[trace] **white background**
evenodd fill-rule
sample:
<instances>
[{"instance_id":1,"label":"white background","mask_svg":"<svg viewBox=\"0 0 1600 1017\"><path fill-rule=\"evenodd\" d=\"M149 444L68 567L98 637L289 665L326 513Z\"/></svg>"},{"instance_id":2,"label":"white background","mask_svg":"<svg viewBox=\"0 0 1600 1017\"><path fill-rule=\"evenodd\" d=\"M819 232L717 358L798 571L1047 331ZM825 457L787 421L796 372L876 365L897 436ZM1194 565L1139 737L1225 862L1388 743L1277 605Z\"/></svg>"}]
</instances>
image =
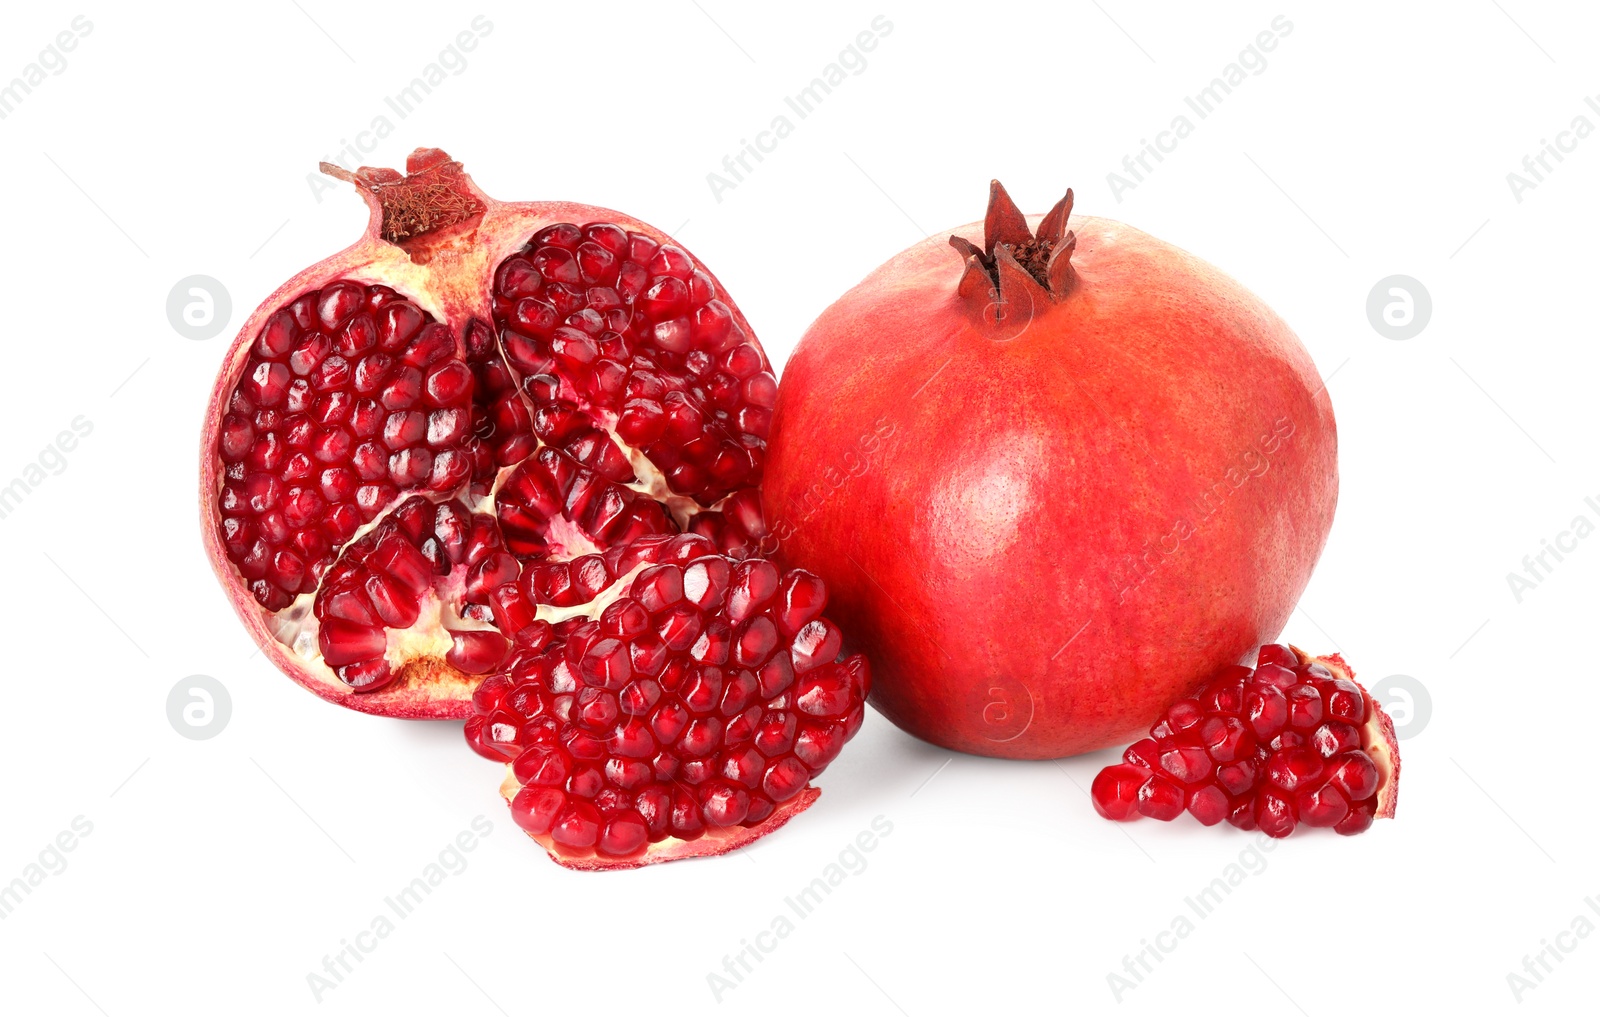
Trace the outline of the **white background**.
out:
<instances>
[{"instance_id":1,"label":"white background","mask_svg":"<svg viewBox=\"0 0 1600 1017\"><path fill-rule=\"evenodd\" d=\"M1586 139L1518 202L1505 176L1582 114L1599 129L1598 14L1581 3L1210 5L1129 3L800 5L762 14L736 3L407 5L292 2L161 11L30 2L5 14L0 81L20 72L81 12L93 30L0 124L6 314L0 379L0 486L19 476L77 415L94 430L0 525L6 573L0 884L10 882L81 815L93 830L0 925L0 1004L10 1013L577 1012L1118 1013L1569 1012L1592 1009L1600 977L1600 935L1559 940L1574 950L1518 1004L1506 977L1600 900L1594 853L1595 616L1600 539L1586 539L1518 602L1505 578L1582 515L1600 523L1595 403L1600 134ZM1306 832L1257 856L1254 836L1190 823L1113 825L1094 816L1083 789L1112 754L1032 764L952 756L901 734L876 715L821 781L821 802L782 832L727 858L601 876L561 870L514 827L496 793L501 771L464 749L457 724L386 721L333 709L280 676L256 653L211 576L196 533L196 444L205 400L233 328L284 278L352 241L367 212L343 187L316 200L306 175L358 133L481 12L493 31L364 161L399 166L414 145L443 146L498 198L567 198L624 209L677 235L721 275L779 364L816 312L881 261L929 233L980 218L991 175L1036 213L1073 185L1080 211L1123 219L1211 260L1258 293L1295 327L1329 383L1341 430L1342 499L1327 551L1286 636L1309 648L1342 650L1366 680L1409 674L1432 700L1406 731L1400 816L1353 840ZM716 201L705 179L881 14L894 26L877 50L743 182ZM481 814L494 831L319 1004L306 980ZM707 980L880 815L893 832L719 1003ZM174 282L199 272L232 293L232 329L206 342L180 337L164 312ZM166 715L169 689L195 673L216 677L231 693L232 721L211 741L180 738ZM1376 280L1399 273L1422 281L1434 305L1429 326L1404 342L1378 335L1365 310ZM1282 13L1294 29L1203 122L1183 106ZM1195 128L1141 184L1115 196L1106 175L1185 111ZM1120 1001L1107 978L1183 913L1195 924ZM1184 902L1241 859L1256 869L1205 919Z\"/></svg>"}]
</instances>

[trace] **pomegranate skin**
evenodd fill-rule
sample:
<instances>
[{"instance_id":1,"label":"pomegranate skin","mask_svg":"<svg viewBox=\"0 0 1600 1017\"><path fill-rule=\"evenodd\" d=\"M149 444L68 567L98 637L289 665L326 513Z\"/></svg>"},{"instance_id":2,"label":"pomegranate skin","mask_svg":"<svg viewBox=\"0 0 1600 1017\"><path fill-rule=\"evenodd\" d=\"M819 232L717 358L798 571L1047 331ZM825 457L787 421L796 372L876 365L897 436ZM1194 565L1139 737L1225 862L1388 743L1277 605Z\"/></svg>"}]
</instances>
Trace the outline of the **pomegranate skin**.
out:
<instances>
[{"instance_id":1,"label":"pomegranate skin","mask_svg":"<svg viewBox=\"0 0 1600 1017\"><path fill-rule=\"evenodd\" d=\"M789 564L820 574L831 589L830 611L873 664L872 705L908 733L950 749L990 756L1051 759L1124 743L1167 704L1277 636L1306 585L1331 525L1337 498L1336 435L1332 407L1311 358L1285 323L1245 288L1203 260L1117 221L1069 214L1071 192L1058 210L1072 269L1053 293L1003 256L992 291L973 285L974 262L937 234L893 258L825 310L803 337L781 376L763 497L772 541ZM994 187L1002 232L1023 227L1002 188ZM985 222L954 231L982 253Z\"/></svg>"}]
</instances>

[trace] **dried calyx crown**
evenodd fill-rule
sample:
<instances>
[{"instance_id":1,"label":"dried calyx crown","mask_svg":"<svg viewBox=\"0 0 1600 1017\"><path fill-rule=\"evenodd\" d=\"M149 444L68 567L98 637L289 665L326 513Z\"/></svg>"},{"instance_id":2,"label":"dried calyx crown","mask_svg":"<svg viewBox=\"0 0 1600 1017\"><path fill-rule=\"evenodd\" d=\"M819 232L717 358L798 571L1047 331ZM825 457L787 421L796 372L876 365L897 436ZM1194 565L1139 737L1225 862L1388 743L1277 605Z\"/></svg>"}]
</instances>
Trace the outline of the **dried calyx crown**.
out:
<instances>
[{"instance_id":1,"label":"dried calyx crown","mask_svg":"<svg viewBox=\"0 0 1600 1017\"><path fill-rule=\"evenodd\" d=\"M1069 189L1042 219L1036 235L999 181L993 179L984 227L984 246L982 250L961 236L951 235L950 244L962 255L966 266L958 288L963 297L1003 303L1015 300L1025 289L1040 289L1051 301L1058 301L1070 294L1077 277L1070 260L1076 244L1075 234L1065 228L1073 206L1073 192Z\"/></svg>"},{"instance_id":2,"label":"dried calyx crown","mask_svg":"<svg viewBox=\"0 0 1600 1017\"><path fill-rule=\"evenodd\" d=\"M406 173L386 168L363 167L353 172L327 162L320 163L320 172L353 184L372 195L383 213L379 234L386 241L404 246L419 241L424 235L478 220L485 210L483 197L463 171L462 163L452 160L442 150L419 148L408 156Z\"/></svg>"}]
</instances>

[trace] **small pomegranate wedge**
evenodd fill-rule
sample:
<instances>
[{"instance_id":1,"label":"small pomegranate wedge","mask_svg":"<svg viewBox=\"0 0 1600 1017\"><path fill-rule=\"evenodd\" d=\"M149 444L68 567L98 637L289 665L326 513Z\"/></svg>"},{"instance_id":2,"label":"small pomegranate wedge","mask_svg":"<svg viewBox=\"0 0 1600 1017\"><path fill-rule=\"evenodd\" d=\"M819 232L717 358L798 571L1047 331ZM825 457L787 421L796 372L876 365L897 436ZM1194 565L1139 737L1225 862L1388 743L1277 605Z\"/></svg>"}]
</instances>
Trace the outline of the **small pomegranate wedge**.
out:
<instances>
[{"instance_id":1,"label":"small pomegranate wedge","mask_svg":"<svg viewBox=\"0 0 1600 1017\"><path fill-rule=\"evenodd\" d=\"M615 211L567 202L500 202L485 195L445 152L419 148L406 170L322 168L354 185L371 209L370 227L353 246L292 278L249 317L226 357L212 394L203 432L200 493L204 539L213 568L246 627L280 670L321 697L357 710L403 717L465 719L480 678L502 666L514 640L506 612L555 612L561 596L591 596L617 578L604 572L604 554L652 534L699 533L722 554L743 558L765 534L758 496L776 382L764 353L727 293L695 258L658 230Z\"/></svg>"},{"instance_id":2,"label":"small pomegranate wedge","mask_svg":"<svg viewBox=\"0 0 1600 1017\"><path fill-rule=\"evenodd\" d=\"M533 617L521 586L500 587L514 602L494 605L503 629L515 631L515 645L504 667L478 687L466 738L481 755L510 764L502 789L515 821L563 865L579 869L629 868L682 858L726 853L770 832L812 804L819 793L810 784L862 725L870 678L865 657L841 655L841 631L822 616L827 594L820 578L799 570L783 574L766 560L723 557L708 537L686 534L641 538L582 567L537 566L532 591L565 608L555 622Z\"/></svg>"},{"instance_id":3,"label":"small pomegranate wedge","mask_svg":"<svg viewBox=\"0 0 1600 1017\"><path fill-rule=\"evenodd\" d=\"M1267 645L1260 649L1256 668L1230 667L1191 696L1172 704L1150 730L1150 736L1127 748L1123 762L1104 768L1092 783L1091 798L1100 816L1117 821L1145 817L1171 821L1186 811L1208 827L1225 819L1235 826L1281 839L1303 824L1349 835L1367 831L1374 819L1394 817L1401 769L1393 723L1338 654L1318 658L1286 645Z\"/></svg>"}]
</instances>

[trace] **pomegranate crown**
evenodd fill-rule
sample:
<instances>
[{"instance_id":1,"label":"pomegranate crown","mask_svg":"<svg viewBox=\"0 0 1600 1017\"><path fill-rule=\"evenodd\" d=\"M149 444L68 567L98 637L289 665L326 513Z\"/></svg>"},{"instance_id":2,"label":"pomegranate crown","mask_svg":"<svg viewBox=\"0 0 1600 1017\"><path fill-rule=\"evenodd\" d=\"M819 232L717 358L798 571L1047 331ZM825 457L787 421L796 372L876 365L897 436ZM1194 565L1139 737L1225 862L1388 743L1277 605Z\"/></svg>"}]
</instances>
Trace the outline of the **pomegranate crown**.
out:
<instances>
[{"instance_id":1,"label":"pomegranate crown","mask_svg":"<svg viewBox=\"0 0 1600 1017\"><path fill-rule=\"evenodd\" d=\"M406 173L384 168L362 167L353 172L324 161L318 166L324 174L352 183L375 203L379 219L378 234L383 240L403 246L418 242L424 235L478 222L485 210L484 197L463 171L462 164L438 149L418 148L408 157Z\"/></svg>"},{"instance_id":2,"label":"pomegranate crown","mask_svg":"<svg viewBox=\"0 0 1600 1017\"><path fill-rule=\"evenodd\" d=\"M1054 302L1064 299L1071 291L1077 278L1070 259L1076 244L1075 234L1065 228L1075 199L1070 188L1042 219L1035 234L999 180L992 180L984 228L984 246L982 250L961 236L952 235L949 242L963 258L966 266L959 285L961 296L988 301L996 299L1003 304L1021 294L1024 289L1039 289Z\"/></svg>"}]
</instances>

